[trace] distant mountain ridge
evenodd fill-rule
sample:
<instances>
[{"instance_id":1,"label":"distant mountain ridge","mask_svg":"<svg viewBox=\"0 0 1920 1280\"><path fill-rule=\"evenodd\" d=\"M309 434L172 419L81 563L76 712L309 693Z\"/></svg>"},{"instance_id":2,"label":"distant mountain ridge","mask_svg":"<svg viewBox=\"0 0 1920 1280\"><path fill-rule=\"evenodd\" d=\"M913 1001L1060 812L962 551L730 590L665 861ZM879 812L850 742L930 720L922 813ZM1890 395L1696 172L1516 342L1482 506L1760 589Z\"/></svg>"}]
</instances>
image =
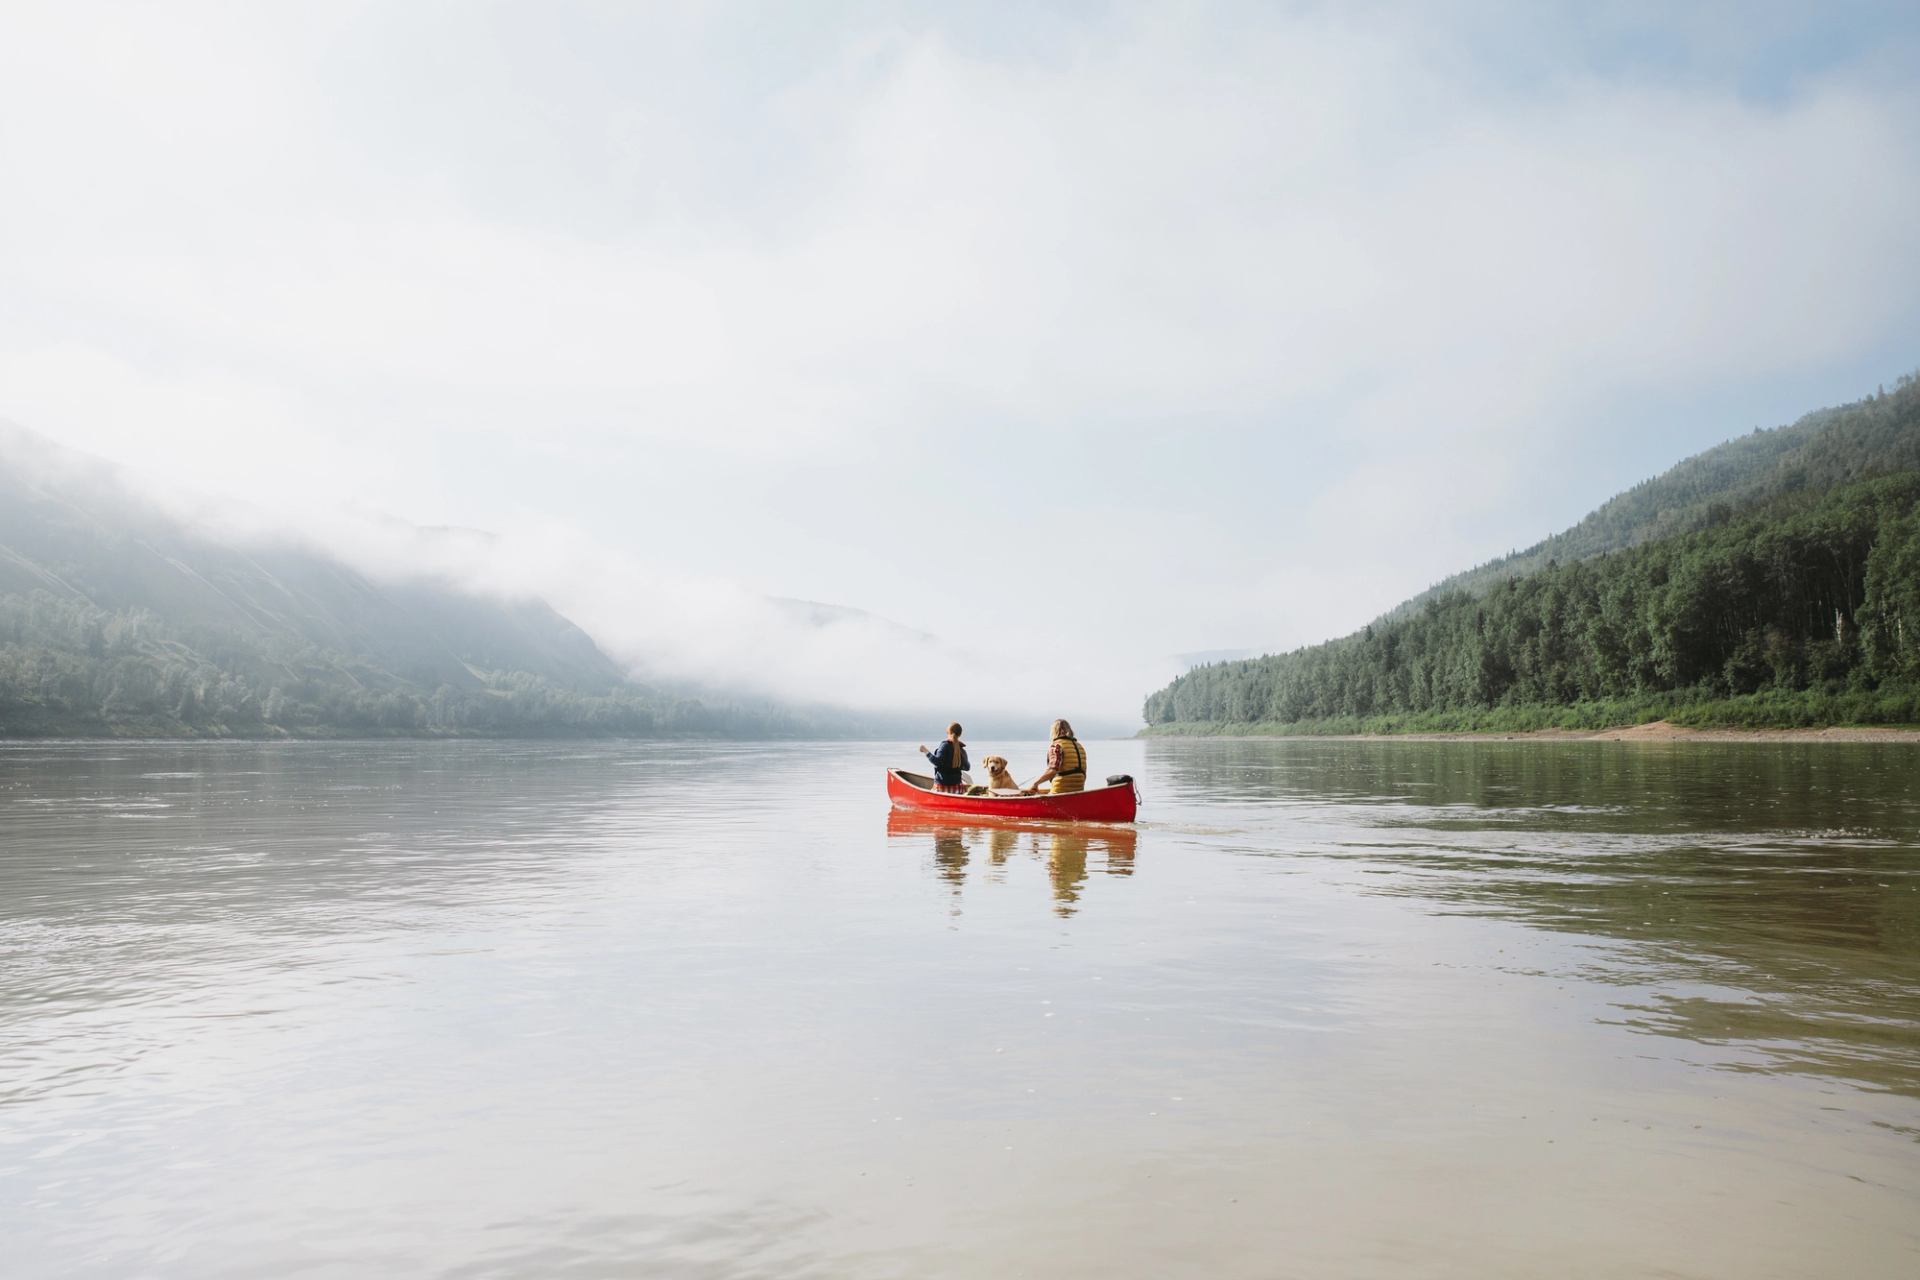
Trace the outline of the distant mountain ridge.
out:
<instances>
[{"instance_id":1,"label":"distant mountain ridge","mask_svg":"<svg viewBox=\"0 0 1920 1280\"><path fill-rule=\"evenodd\" d=\"M15 427L0 445L0 594L37 589L109 610L145 610L174 624L226 629L266 640L300 643L347 658L343 673L378 686L390 682L479 687L474 668L529 671L571 687L602 691L622 680L622 673L581 630L538 601L486 601L428 582L378 584L328 557L289 541L234 548L199 534L130 493L109 467L56 457L36 475L17 463L29 449L48 455L57 447Z\"/></svg>"},{"instance_id":2,"label":"distant mountain ridge","mask_svg":"<svg viewBox=\"0 0 1920 1280\"><path fill-rule=\"evenodd\" d=\"M322 551L286 539L234 544L191 527L137 496L108 464L69 451L19 427L0 423L0 736L26 734L669 733L786 734L847 728L847 721L754 701L717 700L635 683L578 627L541 601L478 596L427 576L377 582Z\"/></svg>"},{"instance_id":3,"label":"distant mountain ridge","mask_svg":"<svg viewBox=\"0 0 1920 1280\"><path fill-rule=\"evenodd\" d=\"M788 597L769 597L768 602L787 618L806 627L817 628L849 624L869 625L883 628L903 639L921 643L931 643L937 638L926 632L912 628L872 612L854 607Z\"/></svg>"}]
</instances>

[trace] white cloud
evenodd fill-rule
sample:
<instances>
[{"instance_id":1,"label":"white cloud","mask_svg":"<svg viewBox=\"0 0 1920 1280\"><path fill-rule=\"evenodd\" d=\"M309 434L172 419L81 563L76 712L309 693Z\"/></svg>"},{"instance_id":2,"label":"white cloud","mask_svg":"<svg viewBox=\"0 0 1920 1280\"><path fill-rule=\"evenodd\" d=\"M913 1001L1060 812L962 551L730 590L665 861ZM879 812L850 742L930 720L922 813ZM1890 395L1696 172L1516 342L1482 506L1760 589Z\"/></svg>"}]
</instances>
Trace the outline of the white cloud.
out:
<instances>
[{"instance_id":1,"label":"white cloud","mask_svg":"<svg viewBox=\"0 0 1920 1280\"><path fill-rule=\"evenodd\" d=\"M755 10L616 15L593 9L393 11L383 8L116 10L110 22L63 5L17 11L0 55L0 414L128 460L255 493L270 485L316 502L349 490L410 517L506 525L534 511L619 526L621 510L580 511L563 478L487 474L473 441L546 437L559 453L629 460L657 444L733 458L743 486L782 468L804 470L823 508L887 500L945 510L947 477L888 460L902 432L947 431L957 448L1029 452L1038 438L1127 442L1127 467L1056 465L1054 507L1108 517L1143 476L1200 475L1185 498L1155 493L1127 525L1090 531L1128 554L1089 555L1085 598L1100 601L1102 641L1144 656L1220 644L1311 641L1500 548L1435 527L1434 500L1485 511L1516 500L1626 396L1699 396L1760 376L1833 367L1920 323L1910 212L1920 205L1920 97L1904 82L1830 69L1760 101L1718 76L1601 76L1570 63L1517 80L1424 8L1299 9L1127 6L1024 47L912 20L783 34L800 55L766 54ZM697 580L823 578L846 599L1042 651L1056 586L1037 574L923 577L809 563L807 541L742 504L739 538L689 536L674 561ZM959 499L1020 561L1056 527L990 490ZM805 656L704 642L700 654L830 682ZM646 530L703 520L716 495L654 491ZM1288 462L1331 439L1346 455L1302 476ZM1250 469L1272 472L1279 500L1255 501ZM1246 582L1315 583L1310 601Z\"/></svg>"}]
</instances>

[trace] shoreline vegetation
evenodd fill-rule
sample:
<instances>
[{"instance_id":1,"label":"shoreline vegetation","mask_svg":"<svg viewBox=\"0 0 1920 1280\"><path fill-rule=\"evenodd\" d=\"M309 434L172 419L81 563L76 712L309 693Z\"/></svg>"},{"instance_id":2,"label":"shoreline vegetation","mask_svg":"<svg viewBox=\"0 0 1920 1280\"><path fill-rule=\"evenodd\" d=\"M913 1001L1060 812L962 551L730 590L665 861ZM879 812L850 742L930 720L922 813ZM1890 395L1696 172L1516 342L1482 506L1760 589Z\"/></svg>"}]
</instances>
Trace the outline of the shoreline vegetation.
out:
<instances>
[{"instance_id":1,"label":"shoreline vegetation","mask_svg":"<svg viewBox=\"0 0 1920 1280\"><path fill-rule=\"evenodd\" d=\"M1282 722L1192 721L1149 724L1138 737L1363 738L1465 738L1507 736L1534 736L1576 739L1681 738L1764 740L1809 739L1853 734L1858 741L1920 736L1920 691L1884 689L1870 692L1769 691L1736 697L1691 700L1658 697L1577 702L1564 705L1533 704L1372 716L1340 716Z\"/></svg>"},{"instance_id":2,"label":"shoreline vegetation","mask_svg":"<svg viewBox=\"0 0 1920 1280\"><path fill-rule=\"evenodd\" d=\"M1719 445L1610 500L1565 533L1442 582L1351 635L1283 653L1194 667L1146 699L1147 735L1355 736L1527 734L1594 735L1659 724L1678 734L1761 734L1920 724L1920 380L1906 376L1893 391Z\"/></svg>"},{"instance_id":3,"label":"shoreline vegetation","mask_svg":"<svg viewBox=\"0 0 1920 1280\"><path fill-rule=\"evenodd\" d=\"M1640 742L1786 743L1819 742L1920 744L1920 726L1842 725L1818 727L1762 728L1692 727L1663 720L1599 730L1553 727L1519 730L1486 729L1454 731L1409 730L1393 732L1285 731L1282 725L1272 732L1259 732L1256 726L1155 726L1140 732L1141 738L1207 737L1223 740L1285 740L1430 742L1455 741Z\"/></svg>"}]
</instances>

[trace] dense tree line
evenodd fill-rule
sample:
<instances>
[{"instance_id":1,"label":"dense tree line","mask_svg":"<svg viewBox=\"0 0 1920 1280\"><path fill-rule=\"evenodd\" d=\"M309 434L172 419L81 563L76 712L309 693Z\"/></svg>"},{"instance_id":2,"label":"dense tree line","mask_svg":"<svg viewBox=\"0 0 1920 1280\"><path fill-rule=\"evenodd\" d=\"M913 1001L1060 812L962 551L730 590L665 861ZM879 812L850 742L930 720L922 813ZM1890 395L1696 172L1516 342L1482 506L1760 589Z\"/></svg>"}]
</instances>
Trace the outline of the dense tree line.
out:
<instances>
[{"instance_id":1,"label":"dense tree line","mask_svg":"<svg viewBox=\"0 0 1920 1280\"><path fill-rule=\"evenodd\" d=\"M1279 724L1667 695L1685 702L1767 692L1920 689L1920 468L1818 492L1802 485L1780 490L1738 516L1723 506L1697 531L1508 578L1484 594L1462 588L1440 593L1355 635L1291 653L1197 668L1146 699L1148 723ZM1906 719L1917 703L1904 695L1880 703Z\"/></svg>"},{"instance_id":2,"label":"dense tree line","mask_svg":"<svg viewBox=\"0 0 1920 1280\"><path fill-rule=\"evenodd\" d=\"M172 628L147 610L111 611L39 591L0 595L0 734L239 736L806 736L847 732L854 726L844 717L730 700L714 701L633 684L575 690L525 672L485 672L469 687L420 688L330 650L234 630Z\"/></svg>"}]
</instances>

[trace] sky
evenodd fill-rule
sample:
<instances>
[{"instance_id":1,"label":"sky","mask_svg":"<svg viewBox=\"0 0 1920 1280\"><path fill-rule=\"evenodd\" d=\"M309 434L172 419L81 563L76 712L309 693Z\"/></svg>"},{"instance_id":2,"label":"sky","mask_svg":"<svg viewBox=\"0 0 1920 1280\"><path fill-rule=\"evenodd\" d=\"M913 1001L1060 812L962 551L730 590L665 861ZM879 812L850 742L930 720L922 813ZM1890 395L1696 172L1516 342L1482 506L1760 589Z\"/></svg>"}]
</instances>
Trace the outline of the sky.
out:
<instances>
[{"instance_id":1,"label":"sky","mask_svg":"<svg viewBox=\"0 0 1920 1280\"><path fill-rule=\"evenodd\" d=\"M1438 579L1563 528L1610 495L1719 440L1867 393L1920 365L1920 10L1897 4L721 4L39 4L0 5L0 418L343 547L377 570L422 553L364 515L489 531L442 566L485 587L545 594L628 661L819 700L1076 709L1123 718L1193 650L1280 650L1346 633ZM763 596L851 605L898 624L796 634Z\"/></svg>"}]
</instances>

